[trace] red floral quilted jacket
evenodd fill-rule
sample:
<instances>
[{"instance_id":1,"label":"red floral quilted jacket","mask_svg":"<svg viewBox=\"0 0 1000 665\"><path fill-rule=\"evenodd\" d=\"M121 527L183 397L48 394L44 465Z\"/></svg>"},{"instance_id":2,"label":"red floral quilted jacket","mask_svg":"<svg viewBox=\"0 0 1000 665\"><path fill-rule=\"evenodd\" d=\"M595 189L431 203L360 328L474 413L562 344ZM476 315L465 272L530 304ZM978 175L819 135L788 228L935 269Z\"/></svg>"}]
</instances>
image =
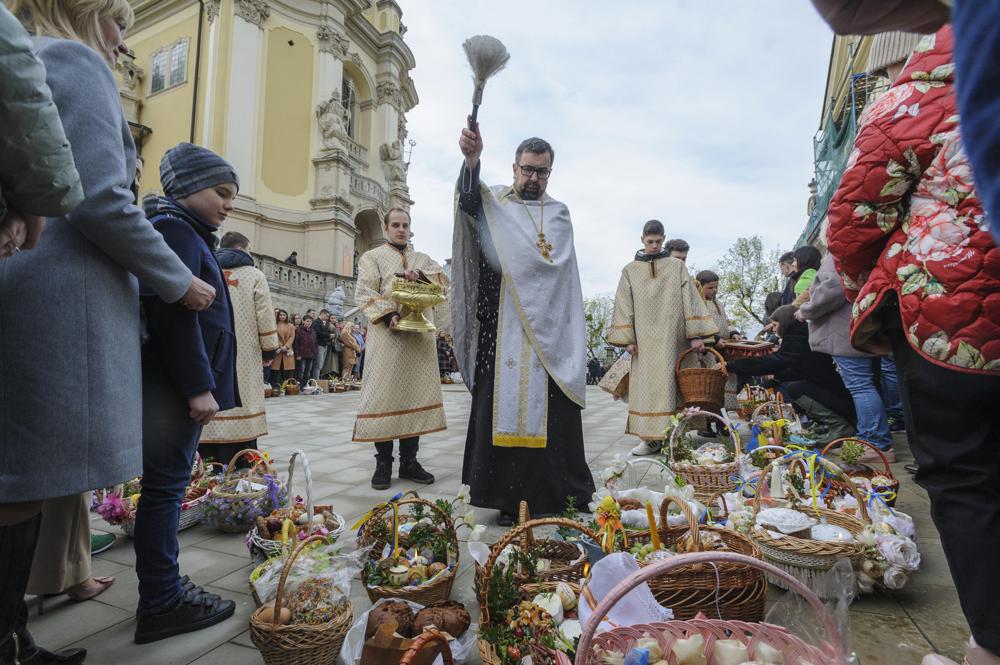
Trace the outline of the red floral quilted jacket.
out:
<instances>
[{"instance_id":1,"label":"red floral quilted jacket","mask_svg":"<svg viewBox=\"0 0 1000 665\"><path fill-rule=\"evenodd\" d=\"M922 40L896 83L862 113L852 155L829 208L828 244L849 298L853 301L852 342L857 348L878 353L888 352L887 340L881 335L878 313L888 293L897 293L904 328L911 344L928 360L955 370L979 373L1000 372L1000 253L986 227L984 209L974 189L971 168L961 142L951 60L954 41L950 26Z\"/></svg>"}]
</instances>

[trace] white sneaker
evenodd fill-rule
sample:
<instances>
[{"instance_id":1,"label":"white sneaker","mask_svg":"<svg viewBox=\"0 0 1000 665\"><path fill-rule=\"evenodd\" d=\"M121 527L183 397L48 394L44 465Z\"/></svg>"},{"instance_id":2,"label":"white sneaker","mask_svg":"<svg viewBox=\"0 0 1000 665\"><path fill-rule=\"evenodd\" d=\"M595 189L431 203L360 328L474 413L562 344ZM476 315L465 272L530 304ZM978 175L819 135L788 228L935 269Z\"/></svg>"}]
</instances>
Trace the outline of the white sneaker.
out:
<instances>
[{"instance_id":1,"label":"white sneaker","mask_svg":"<svg viewBox=\"0 0 1000 665\"><path fill-rule=\"evenodd\" d=\"M647 441L643 441L632 449L631 454L635 456L647 456L656 454L660 452L662 446L662 442Z\"/></svg>"}]
</instances>

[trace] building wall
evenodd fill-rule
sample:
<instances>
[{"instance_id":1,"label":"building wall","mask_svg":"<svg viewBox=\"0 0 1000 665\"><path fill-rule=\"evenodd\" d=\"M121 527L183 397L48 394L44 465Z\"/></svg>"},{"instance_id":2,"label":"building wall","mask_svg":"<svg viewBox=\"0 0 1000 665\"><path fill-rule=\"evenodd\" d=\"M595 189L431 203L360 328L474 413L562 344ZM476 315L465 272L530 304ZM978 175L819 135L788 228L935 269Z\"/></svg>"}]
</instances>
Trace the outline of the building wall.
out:
<instances>
[{"instance_id":1,"label":"building wall","mask_svg":"<svg viewBox=\"0 0 1000 665\"><path fill-rule=\"evenodd\" d=\"M408 71L416 64L401 37L405 30L398 5L393 0L184 0L132 0L138 23L125 39L133 51L140 82L122 93L131 120L152 129L140 149L147 165L142 191L159 192L158 163L168 148L188 139L214 150L234 163L241 180L241 192L226 228L250 236L255 251L282 258L297 250L301 266L352 278L356 255L384 241L379 225L370 223L393 205L411 206L398 148L386 169L382 149L405 138L405 112L418 102ZM150 95L151 55L180 38L189 40L186 80L181 85ZM352 137L324 135L318 113L321 104L340 94L345 77L353 81L356 93L355 128ZM192 104L195 109L192 133Z\"/></svg>"}]
</instances>

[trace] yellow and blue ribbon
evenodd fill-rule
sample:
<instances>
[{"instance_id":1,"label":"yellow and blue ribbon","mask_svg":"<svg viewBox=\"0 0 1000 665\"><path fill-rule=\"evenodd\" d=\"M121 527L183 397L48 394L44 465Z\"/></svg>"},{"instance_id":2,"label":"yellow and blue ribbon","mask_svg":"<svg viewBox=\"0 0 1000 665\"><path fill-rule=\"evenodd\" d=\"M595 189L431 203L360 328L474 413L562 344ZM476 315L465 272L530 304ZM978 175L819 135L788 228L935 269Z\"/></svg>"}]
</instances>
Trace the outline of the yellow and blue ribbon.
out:
<instances>
[{"instance_id":1,"label":"yellow and blue ribbon","mask_svg":"<svg viewBox=\"0 0 1000 665\"><path fill-rule=\"evenodd\" d=\"M744 478L742 475L732 475L728 478L735 486L735 491L743 496L755 497L757 492L760 480L760 476L749 479ZM749 490L749 494L745 493Z\"/></svg>"},{"instance_id":2,"label":"yellow and blue ribbon","mask_svg":"<svg viewBox=\"0 0 1000 665\"><path fill-rule=\"evenodd\" d=\"M888 502L892 501L897 497L896 492L889 488L874 489L874 487L867 491L867 505L869 512L873 511L876 503L881 503L888 510L890 514L894 516L895 512Z\"/></svg>"},{"instance_id":3,"label":"yellow and blue ribbon","mask_svg":"<svg viewBox=\"0 0 1000 665\"><path fill-rule=\"evenodd\" d=\"M393 539L391 556L395 555L399 548L398 541L398 531L399 525L398 504L404 494L401 492L393 496L389 501L378 504L359 519L351 528L357 530L357 536L360 537L363 526L374 514L390 506L393 513L392 525Z\"/></svg>"}]
</instances>

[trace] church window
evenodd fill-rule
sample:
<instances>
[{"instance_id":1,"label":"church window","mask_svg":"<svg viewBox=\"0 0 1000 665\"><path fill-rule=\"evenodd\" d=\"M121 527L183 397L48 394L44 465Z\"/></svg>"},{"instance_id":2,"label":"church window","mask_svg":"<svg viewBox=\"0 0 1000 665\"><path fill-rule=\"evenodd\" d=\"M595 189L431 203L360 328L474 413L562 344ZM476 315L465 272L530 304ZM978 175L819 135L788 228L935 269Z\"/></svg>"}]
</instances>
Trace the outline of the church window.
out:
<instances>
[{"instance_id":1,"label":"church window","mask_svg":"<svg viewBox=\"0 0 1000 665\"><path fill-rule=\"evenodd\" d=\"M181 85L187 81L189 38L185 37L159 49L152 54L151 58L150 95Z\"/></svg>"}]
</instances>

